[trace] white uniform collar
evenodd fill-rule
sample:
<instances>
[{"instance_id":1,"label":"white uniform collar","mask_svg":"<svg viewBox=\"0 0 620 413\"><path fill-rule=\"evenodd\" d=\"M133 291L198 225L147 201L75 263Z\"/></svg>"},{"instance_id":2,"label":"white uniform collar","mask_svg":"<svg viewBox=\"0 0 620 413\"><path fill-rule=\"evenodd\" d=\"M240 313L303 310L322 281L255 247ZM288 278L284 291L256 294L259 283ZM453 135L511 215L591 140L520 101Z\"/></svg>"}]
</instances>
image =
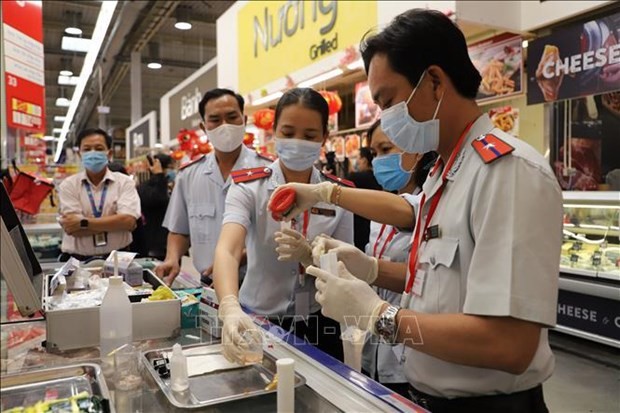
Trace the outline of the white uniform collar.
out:
<instances>
[{"instance_id":1,"label":"white uniform collar","mask_svg":"<svg viewBox=\"0 0 620 413\"><path fill-rule=\"evenodd\" d=\"M275 160L269 167L272 172L268 184L268 189L269 191L273 190L279 186L286 183L280 164L280 160ZM310 183L312 184L316 184L321 182L321 176L320 172L313 166Z\"/></svg>"},{"instance_id":2,"label":"white uniform collar","mask_svg":"<svg viewBox=\"0 0 620 413\"><path fill-rule=\"evenodd\" d=\"M255 152L246 147L246 145L242 144L240 153L232 169L233 171L242 169L246 168L250 166L248 162L249 159L252 159L252 156L256 156ZM206 174L211 174L217 167L217 160L215 156L215 152L214 151L206 155L206 160L205 167L203 172Z\"/></svg>"},{"instance_id":3,"label":"white uniform collar","mask_svg":"<svg viewBox=\"0 0 620 413\"><path fill-rule=\"evenodd\" d=\"M116 179L114 173L110 169L106 167L106 173L100 184L104 182L109 181L113 182L117 180ZM81 174L80 181L83 182L87 182L93 186L95 186L88 178L88 177L85 170L83 170L79 173Z\"/></svg>"},{"instance_id":4,"label":"white uniform collar","mask_svg":"<svg viewBox=\"0 0 620 413\"><path fill-rule=\"evenodd\" d=\"M488 134L494 127L487 113L485 113L480 116L474 122L463 142L462 146L450 170L446 175L446 179L450 181L454 180L458 172L463 164L466 157L470 156L473 151L471 143L474 139L482 135Z\"/></svg>"}]
</instances>

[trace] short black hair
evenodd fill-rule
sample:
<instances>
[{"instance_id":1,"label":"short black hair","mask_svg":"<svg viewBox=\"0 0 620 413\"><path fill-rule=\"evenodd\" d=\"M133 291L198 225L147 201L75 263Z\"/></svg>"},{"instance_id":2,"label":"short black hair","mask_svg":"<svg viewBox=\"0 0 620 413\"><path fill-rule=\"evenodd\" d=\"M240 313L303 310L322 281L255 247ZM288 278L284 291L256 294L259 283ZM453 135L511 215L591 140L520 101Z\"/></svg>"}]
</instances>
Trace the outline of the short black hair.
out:
<instances>
[{"instance_id":1,"label":"short black hair","mask_svg":"<svg viewBox=\"0 0 620 413\"><path fill-rule=\"evenodd\" d=\"M372 161L374 157L373 154L372 150L368 147L361 147L359 150L360 159L366 159L367 162L370 168L372 168Z\"/></svg>"},{"instance_id":2,"label":"short black hair","mask_svg":"<svg viewBox=\"0 0 620 413\"><path fill-rule=\"evenodd\" d=\"M328 128L329 108L326 100L322 95L312 88L292 88L284 93L277 103L275 111L275 116L273 129L275 130L281 114L284 108L291 105L299 104L309 109L316 111L321 115L323 134L327 132Z\"/></svg>"},{"instance_id":3,"label":"short black hair","mask_svg":"<svg viewBox=\"0 0 620 413\"><path fill-rule=\"evenodd\" d=\"M434 151L431 151L426 153L418 160L418 164L415 169L413 177L414 182L417 187L422 188L423 185L431 169L434 165L438 157L438 153Z\"/></svg>"},{"instance_id":4,"label":"short black hair","mask_svg":"<svg viewBox=\"0 0 620 413\"><path fill-rule=\"evenodd\" d=\"M172 164L173 161L171 156L163 153L158 153L154 155L154 158L158 159L163 169L170 168Z\"/></svg>"},{"instance_id":5,"label":"short black hair","mask_svg":"<svg viewBox=\"0 0 620 413\"><path fill-rule=\"evenodd\" d=\"M367 133L367 144L370 146L372 142L372 137L373 135L380 125L380 119L378 119L368 128Z\"/></svg>"},{"instance_id":6,"label":"short black hair","mask_svg":"<svg viewBox=\"0 0 620 413\"><path fill-rule=\"evenodd\" d=\"M447 73L459 94L466 98L475 99L481 80L481 75L472 63L468 53L466 41L462 31L443 13L435 10L419 9L411 9L395 17L385 29L376 34L366 33L361 41L360 48L367 74L372 58L377 54L385 54L392 69L396 72L406 77L412 85L416 85L423 72L431 65L436 65L440 67Z\"/></svg>"},{"instance_id":7,"label":"short black hair","mask_svg":"<svg viewBox=\"0 0 620 413\"><path fill-rule=\"evenodd\" d=\"M117 161L110 161L108 164L108 169L113 172L119 172L125 175L129 175L126 168L125 167L121 162Z\"/></svg>"},{"instance_id":8,"label":"short black hair","mask_svg":"<svg viewBox=\"0 0 620 413\"><path fill-rule=\"evenodd\" d=\"M79 148L81 145L82 140L89 136L94 135L100 135L104 137L106 143L107 149L112 149L112 138L105 130L98 128L88 128L83 130L77 135L76 142L76 146Z\"/></svg>"},{"instance_id":9,"label":"short black hair","mask_svg":"<svg viewBox=\"0 0 620 413\"><path fill-rule=\"evenodd\" d=\"M199 112L201 117L204 121L205 113L205 107L209 100L216 99L228 95L233 96L237 100L239 108L243 115L244 109L244 98L239 94L229 89L223 88L215 88L206 92L203 97L199 104Z\"/></svg>"}]
</instances>

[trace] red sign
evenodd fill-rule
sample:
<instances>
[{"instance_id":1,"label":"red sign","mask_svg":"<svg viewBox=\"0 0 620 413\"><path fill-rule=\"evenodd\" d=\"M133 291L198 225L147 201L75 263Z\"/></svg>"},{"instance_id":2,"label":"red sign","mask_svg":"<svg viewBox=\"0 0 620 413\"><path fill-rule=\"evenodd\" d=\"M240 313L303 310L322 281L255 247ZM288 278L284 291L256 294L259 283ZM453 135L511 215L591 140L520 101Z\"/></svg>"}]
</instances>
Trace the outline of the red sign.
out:
<instances>
[{"instance_id":1,"label":"red sign","mask_svg":"<svg viewBox=\"0 0 620 413\"><path fill-rule=\"evenodd\" d=\"M45 99L43 38L42 17L42 7L41 2L7 0L2 2L2 26L4 42L2 46L5 58L5 73L7 108L6 118L9 126L14 128L40 132L45 132Z\"/></svg>"}]
</instances>

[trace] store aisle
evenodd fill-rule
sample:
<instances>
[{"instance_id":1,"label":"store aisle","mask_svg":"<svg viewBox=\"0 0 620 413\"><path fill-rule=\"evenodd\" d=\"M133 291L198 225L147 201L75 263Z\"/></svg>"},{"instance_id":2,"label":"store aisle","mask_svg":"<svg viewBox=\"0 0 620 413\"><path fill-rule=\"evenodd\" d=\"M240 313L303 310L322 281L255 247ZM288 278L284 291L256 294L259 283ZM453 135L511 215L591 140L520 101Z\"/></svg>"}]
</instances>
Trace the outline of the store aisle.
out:
<instances>
[{"instance_id":1,"label":"store aisle","mask_svg":"<svg viewBox=\"0 0 620 413\"><path fill-rule=\"evenodd\" d=\"M550 411L554 413L583 412L620 412L620 356L620 352L609 349L580 340L574 340L558 334L551 337L551 342L556 359L556 367L554 375L544 384L545 399ZM583 357L579 354L588 354L590 357Z\"/></svg>"}]
</instances>

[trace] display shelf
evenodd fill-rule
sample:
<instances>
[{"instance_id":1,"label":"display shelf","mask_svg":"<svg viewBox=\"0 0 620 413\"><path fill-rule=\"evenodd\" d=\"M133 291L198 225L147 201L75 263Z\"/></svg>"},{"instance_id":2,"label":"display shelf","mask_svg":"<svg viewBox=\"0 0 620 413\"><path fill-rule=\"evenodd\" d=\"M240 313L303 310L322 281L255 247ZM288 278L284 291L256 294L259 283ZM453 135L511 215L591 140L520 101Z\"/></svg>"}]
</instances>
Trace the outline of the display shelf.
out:
<instances>
[{"instance_id":1,"label":"display shelf","mask_svg":"<svg viewBox=\"0 0 620 413\"><path fill-rule=\"evenodd\" d=\"M620 341L612 339L573 328L560 325L558 325L553 329L556 331L574 336L603 344L611 346L616 348L620 348Z\"/></svg>"},{"instance_id":2,"label":"display shelf","mask_svg":"<svg viewBox=\"0 0 620 413\"><path fill-rule=\"evenodd\" d=\"M605 272L599 273L596 275L600 278L601 278L609 280L618 281L620 282L620 271L612 271L610 272Z\"/></svg>"},{"instance_id":3,"label":"display shelf","mask_svg":"<svg viewBox=\"0 0 620 413\"><path fill-rule=\"evenodd\" d=\"M59 223L47 223L45 224L28 224L23 226L25 231L27 235L38 235L57 234L62 234L62 229Z\"/></svg>"},{"instance_id":4,"label":"display shelf","mask_svg":"<svg viewBox=\"0 0 620 413\"><path fill-rule=\"evenodd\" d=\"M601 203L611 203L615 202L617 206L620 205L620 191L563 191L563 198L565 202L576 202L580 203L584 201L590 203L590 202Z\"/></svg>"},{"instance_id":5,"label":"display shelf","mask_svg":"<svg viewBox=\"0 0 620 413\"><path fill-rule=\"evenodd\" d=\"M597 276L597 271L595 270L583 269L560 266L560 272L563 273L577 275L588 277L596 278Z\"/></svg>"}]
</instances>

